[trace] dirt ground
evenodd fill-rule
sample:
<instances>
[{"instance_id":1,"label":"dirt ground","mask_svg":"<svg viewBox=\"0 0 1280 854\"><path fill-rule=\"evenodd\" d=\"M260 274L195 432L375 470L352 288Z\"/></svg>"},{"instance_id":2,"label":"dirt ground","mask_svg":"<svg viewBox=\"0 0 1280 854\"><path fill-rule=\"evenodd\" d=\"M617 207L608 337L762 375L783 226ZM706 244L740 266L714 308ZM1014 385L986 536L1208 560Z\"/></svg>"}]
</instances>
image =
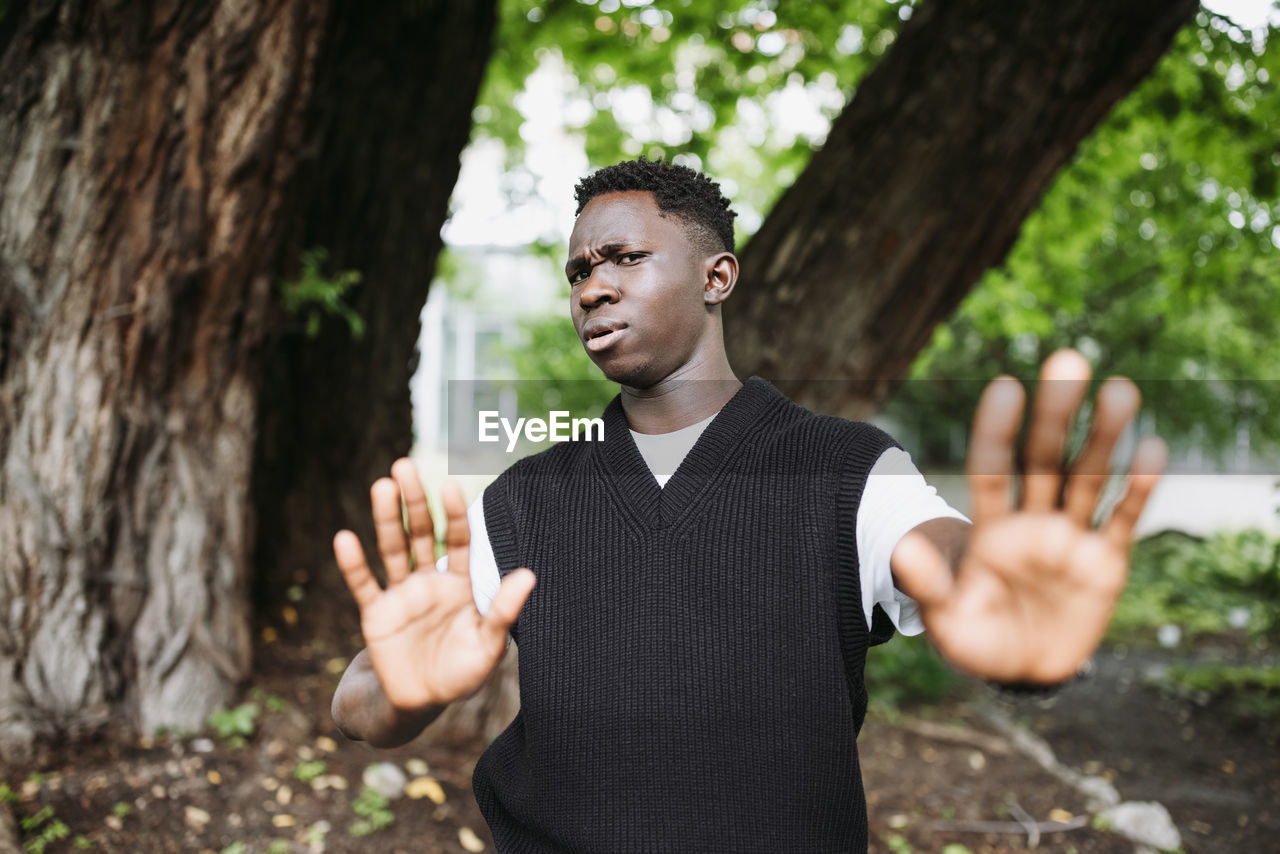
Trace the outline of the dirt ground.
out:
<instances>
[{"instance_id":1,"label":"dirt ground","mask_svg":"<svg viewBox=\"0 0 1280 854\"><path fill-rule=\"evenodd\" d=\"M119 733L78 745L43 745L35 760L0 772L17 796L10 808L18 820L49 813L23 836L30 851L173 852L244 854L298 852L457 852L494 850L471 793L470 776L480 746L445 747L420 741L387 753L345 740L331 724L329 704L341 662L326 643L301 643L299 632L260 647L254 697L264 707L247 742L238 747L207 733L199 738L141 740ZM1185 852L1280 852L1280 727L1275 724L1225 725L1222 709L1164 698L1143 684L1144 669L1160 665L1160 655L1120 651L1101 655L1098 677L1046 702L995 703L1048 740L1064 763L1113 780L1124 800L1157 800L1167 805L1181 832ZM980 690L924 712L868 719L860 744L870 812L872 851L935 852L957 843L974 852L1019 851L1036 841L1041 852L1133 852L1133 844L1110 832L1092 828L1085 798L1015 750L981 715L990 693ZM354 807L369 763L392 761L412 779L427 778L413 793L389 803L390 825L363 836ZM1027 821L1084 825L1029 837ZM56 820L66 825L66 837L31 847Z\"/></svg>"}]
</instances>

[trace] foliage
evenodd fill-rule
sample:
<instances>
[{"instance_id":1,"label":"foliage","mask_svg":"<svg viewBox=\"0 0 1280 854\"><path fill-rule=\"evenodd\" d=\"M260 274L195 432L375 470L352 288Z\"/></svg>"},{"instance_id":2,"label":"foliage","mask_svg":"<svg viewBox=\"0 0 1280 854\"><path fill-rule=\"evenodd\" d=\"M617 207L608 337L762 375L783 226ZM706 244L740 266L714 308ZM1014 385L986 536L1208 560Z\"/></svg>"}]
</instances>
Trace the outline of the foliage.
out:
<instances>
[{"instance_id":1,"label":"foliage","mask_svg":"<svg viewBox=\"0 0 1280 854\"><path fill-rule=\"evenodd\" d=\"M1226 701L1229 714L1236 717L1280 720L1280 665L1229 665L1217 662L1200 663L1174 663L1163 677L1157 680L1158 686L1165 691L1203 703L1213 700Z\"/></svg>"},{"instance_id":2,"label":"foliage","mask_svg":"<svg viewBox=\"0 0 1280 854\"><path fill-rule=\"evenodd\" d=\"M20 826L23 833L29 837L23 843L24 850L33 854L42 854L51 844L68 836L70 831L67 825L55 817L52 807L46 806L31 816L21 819Z\"/></svg>"},{"instance_id":3,"label":"foliage","mask_svg":"<svg viewBox=\"0 0 1280 854\"><path fill-rule=\"evenodd\" d=\"M1073 163L1057 177L1002 266L987 273L950 322L938 328L929 346L919 357L889 412L944 435L955 423L967 428L981 385L965 381L1008 373L1030 382L1044 358L1058 347L1075 346L1093 361L1097 377L1121 373L1136 378L1160 433L1180 444L1194 444L1210 451L1234 446L1239 428L1249 429L1254 449L1265 453L1280 447L1279 337L1274 332L1280 310L1280 151L1274 143L1280 132L1280 56L1273 31L1257 42L1222 18L1203 11L1178 36L1151 76L1083 143Z\"/></svg>"},{"instance_id":4,"label":"foliage","mask_svg":"<svg viewBox=\"0 0 1280 854\"><path fill-rule=\"evenodd\" d=\"M279 712L285 710L288 704L283 699L278 696L265 691L259 687L254 687L250 693L251 697L255 700L262 703L265 708L270 712Z\"/></svg>"},{"instance_id":5,"label":"foliage","mask_svg":"<svg viewBox=\"0 0 1280 854\"><path fill-rule=\"evenodd\" d=\"M673 159L696 168L710 168L726 185L745 219L757 221L801 171L854 86L888 48L911 9L911 3L856 0L827 4L781 4L767 0L657 0L645 3L614 0L502 0L495 50L475 112L479 135L503 140L510 156L507 188L515 198L533 188L522 162L526 114L519 111L529 75L546 64L563 66L569 95L564 117L567 128L582 135L588 160L597 167L618 161L621 155ZM802 133L785 130L775 118L796 102L787 96L805 89L822 106Z\"/></svg>"},{"instance_id":6,"label":"foliage","mask_svg":"<svg viewBox=\"0 0 1280 854\"><path fill-rule=\"evenodd\" d=\"M342 271L331 277L326 276L320 271L328 257L328 251L322 248L314 248L303 252L301 259L302 269L297 280L282 282L281 291L285 309L289 314L306 315L306 336L314 339L319 333L323 314L340 316L346 321L354 338L361 338L365 329L363 319L342 300L347 291L361 281L361 273L352 270Z\"/></svg>"},{"instance_id":7,"label":"foliage","mask_svg":"<svg viewBox=\"0 0 1280 854\"><path fill-rule=\"evenodd\" d=\"M958 676L922 634L914 637L898 636L887 643L873 647L869 650L865 669L870 708L892 720L899 710L913 706L938 703L960 684Z\"/></svg>"},{"instance_id":8,"label":"foliage","mask_svg":"<svg viewBox=\"0 0 1280 854\"><path fill-rule=\"evenodd\" d=\"M352 809L360 818L349 825L348 832L350 836L357 837L366 836L384 828L394 822L394 815L389 808L389 800L366 784L352 803Z\"/></svg>"},{"instance_id":9,"label":"foliage","mask_svg":"<svg viewBox=\"0 0 1280 854\"><path fill-rule=\"evenodd\" d=\"M127 817L131 812L131 808L128 803L122 802L117 802L112 809L112 814L119 818Z\"/></svg>"},{"instance_id":10,"label":"foliage","mask_svg":"<svg viewBox=\"0 0 1280 854\"><path fill-rule=\"evenodd\" d=\"M313 760L298 763L294 771L294 777L303 783L308 783L324 774L326 767L326 763L322 760Z\"/></svg>"},{"instance_id":11,"label":"foliage","mask_svg":"<svg viewBox=\"0 0 1280 854\"><path fill-rule=\"evenodd\" d=\"M1111 640L1151 641L1160 625L1176 624L1186 637L1233 631L1232 613L1248 618L1242 629L1252 637L1272 641L1280 639L1280 541L1259 530L1220 533L1203 540L1171 531L1141 540L1132 547L1130 579L1117 606L1110 629Z\"/></svg>"},{"instance_id":12,"label":"foliage","mask_svg":"<svg viewBox=\"0 0 1280 854\"><path fill-rule=\"evenodd\" d=\"M208 717L208 722L218 736L226 741L229 746L235 747L243 745L245 739L253 735L256 719L259 713L259 706L255 703L246 703L231 709L213 711Z\"/></svg>"}]
</instances>

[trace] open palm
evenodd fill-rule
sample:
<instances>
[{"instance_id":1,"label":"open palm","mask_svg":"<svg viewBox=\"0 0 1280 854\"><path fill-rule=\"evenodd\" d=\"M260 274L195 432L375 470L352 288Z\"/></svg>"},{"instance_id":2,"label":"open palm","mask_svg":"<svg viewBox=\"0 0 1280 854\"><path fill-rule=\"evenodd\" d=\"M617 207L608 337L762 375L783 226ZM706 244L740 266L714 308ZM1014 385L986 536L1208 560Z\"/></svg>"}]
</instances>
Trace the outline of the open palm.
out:
<instances>
[{"instance_id":1,"label":"open palm","mask_svg":"<svg viewBox=\"0 0 1280 854\"><path fill-rule=\"evenodd\" d=\"M514 571L505 578L486 615L475 607L469 575L469 530L464 499L452 483L445 488L447 572L436 572L433 560L435 552L434 528L426 496L412 461L403 458L392 465L392 478L380 478L370 489L378 549L389 581L384 590L372 574L359 539L350 531L340 531L334 538L335 558L360 609L362 629L372 667L389 702L399 709L418 709L446 704L476 692L496 667L506 649L506 637L535 581L527 568ZM410 533L406 541L401 508L402 494Z\"/></svg>"},{"instance_id":2,"label":"open palm","mask_svg":"<svg viewBox=\"0 0 1280 854\"><path fill-rule=\"evenodd\" d=\"M901 540L891 559L900 588L918 602L922 618L936 646L954 666L991 680L1051 683L1071 677L1099 644L1127 577L1129 547L1138 518L1163 469L1167 451L1162 441L1154 437L1141 441L1134 454L1127 491L1100 528L1092 523L1117 439L1139 408L1139 391L1130 380L1113 376L1099 390L1091 432L1069 474L1064 476L1062 461L1071 420L1082 402L1090 377L1088 362L1075 351L1060 351L1045 362L1025 447L1025 470L1020 506L1014 510L1010 496L1013 481L1014 447L1026 396L1019 382L1006 376L989 383L978 405L967 467L975 521L956 569L918 528Z\"/></svg>"}]
</instances>

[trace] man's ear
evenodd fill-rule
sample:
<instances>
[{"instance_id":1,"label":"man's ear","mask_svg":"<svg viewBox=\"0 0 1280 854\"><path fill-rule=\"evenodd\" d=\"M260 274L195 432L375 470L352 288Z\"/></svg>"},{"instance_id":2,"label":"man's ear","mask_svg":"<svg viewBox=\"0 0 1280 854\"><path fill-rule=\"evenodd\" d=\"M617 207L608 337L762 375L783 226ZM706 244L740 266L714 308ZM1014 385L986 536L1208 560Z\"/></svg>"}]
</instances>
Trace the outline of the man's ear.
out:
<instances>
[{"instance_id":1,"label":"man's ear","mask_svg":"<svg viewBox=\"0 0 1280 854\"><path fill-rule=\"evenodd\" d=\"M707 258L705 264L706 275L704 289L704 302L708 305L719 305L729 297L737 281L739 269L737 257L731 253L725 252Z\"/></svg>"}]
</instances>

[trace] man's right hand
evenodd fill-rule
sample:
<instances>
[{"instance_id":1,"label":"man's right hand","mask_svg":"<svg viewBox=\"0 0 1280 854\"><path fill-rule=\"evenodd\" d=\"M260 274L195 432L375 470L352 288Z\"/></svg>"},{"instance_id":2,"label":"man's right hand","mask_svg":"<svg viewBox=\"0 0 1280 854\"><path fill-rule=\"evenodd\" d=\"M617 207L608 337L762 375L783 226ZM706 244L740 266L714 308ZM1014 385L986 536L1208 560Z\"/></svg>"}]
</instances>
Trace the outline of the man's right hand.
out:
<instances>
[{"instance_id":1,"label":"man's right hand","mask_svg":"<svg viewBox=\"0 0 1280 854\"><path fill-rule=\"evenodd\" d=\"M367 662L375 675L392 720L427 715L451 702L476 693L496 667L505 652L508 633L534 585L533 572L523 568L508 573L486 614L481 615L474 604L468 562L470 537L464 500L456 485L448 484L442 494L446 515L447 572L436 572L434 528L427 499L412 461L403 457L392 466L392 478L381 478L370 488L378 549L389 581L384 590L372 574L359 539L352 531L339 531L333 542L336 560L360 609L362 629L367 646ZM340 707L345 684L357 666L354 661L335 697L335 711ZM348 733L375 742L386 740L376 731ZM402 494L408 518L409 544L405 536L401 506ZM382 721L385 716L370 711L369 719Z\"/></svg>"}]
</instances>

